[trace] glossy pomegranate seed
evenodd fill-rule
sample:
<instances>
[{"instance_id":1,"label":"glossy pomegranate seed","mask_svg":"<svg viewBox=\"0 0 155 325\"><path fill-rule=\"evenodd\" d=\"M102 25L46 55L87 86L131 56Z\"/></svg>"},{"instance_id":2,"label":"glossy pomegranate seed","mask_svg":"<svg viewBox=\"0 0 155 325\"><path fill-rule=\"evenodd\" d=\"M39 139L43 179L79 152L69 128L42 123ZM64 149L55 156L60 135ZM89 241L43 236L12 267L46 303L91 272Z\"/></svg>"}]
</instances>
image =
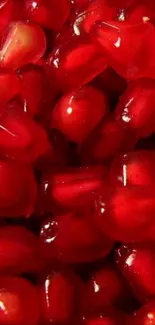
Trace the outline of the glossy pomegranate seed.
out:
<instances>
[{"instance_id":1,"label":"glossy pomegranate seed","mask_svg":"<svg viewBox=\"0 0 155 325\"><path fill-rule=\"evenodd\" d=\"M128 317L128 320L127 325L135 325L139 324L143 325L147 324L149 325L153 325L155 321L155 300L153 300L148 302L144 305L132 315L133 316Z\"/></svg>"},{"instance_id":2,"label":"glossy pomegranate seed","mask_svg":"<svg viewBox=\"0 0 155 325\"><path fill-rule=\"evenodd\" d=\"M98 90L90 86L85 86L81 88L64 95L57 103L53 111L52 118L52 127L58 128L66 137L69 140L74 142L79 143L83 142L89 134L96 126L99 122L104 116L107 110L107 102L106 98L104 94ZM93 113L95 108L95 114Z\"/></svg>"},{"instance_id":3,"label":"glossy pomegranate seed","mask_svg":"<svg viewBox=\"0 0 155 325\"><path fill-rule=\"evenodd\" d=\"M154 80L143 79L145 80L141 80L129 83L129 85L127 89L122 96L116 108L115 115L117 120L121 122L126 128L130 129L135 130L139 138L140 137L151 135L154 130L155 110L154 112L155 84Z\"/></svg>"},{"instance_id":4,"label":"glossy pomegranate seed","mask_svg":"<svg viewBox=\"0 0 155 325\"><path fill-rule=\"evenodd\" d=\"M0 217L19 217L23 216L28 217L31 215L34 210L37 194L37 186L33 171L30 165L22 165L18 163L12 162L1 161L0 162L0 188L1 186L0 195Z\"/></svg>"},{"instance_id":5,"label":"glossy pomegranate seed","mask_svg":"<svg viewBox=\"0 0 155 325\"><path fill-rule=\"evenodd\" d=\"M125 242L141 241L145 239L149 232L153 221L154 223L155 204L154 185L148 186L114 187L108 188L105 191L105 185L102 191L97 196L96 203L96 213L97 211L96 219L101 229L109 236L114 239L118 241Z\"/></svg>"},{"instance_id":6,"label":"glossy pomegranate seed","mask_svg":"<svg viewBox=\"0 0 155 325\"><path fill-rule=\"evenodd\" d=\"M124 325L124 318L122 314L114 310L104 310L101 315L94 317L96 316L90 317L90 316L85 318L83 322L83 325Z\"/></svg>"},{"instance_id":7,"label":"glossy pomegranate seed","mask_svg":"<svg viewBox=\"0 0 155 325\"><path fill-rule=\"evenodd\" d=\"M38 116L42 116L44 113L46 98L48 94L48 86L47 81L42 68L39 67L34 65L30 65L20 71L21 84L20 93L21 99L24 106L24 111L29 113L31 117ZM53 92L53 99L55 94ZM52 108L52 104L51 102L51 106Z\"/></svg>"},{"instance_id":8,"label":"glossy pomegranate seed","mask_svg":"<svg viewBox=\"0 0 155 325\"><path fill-rule=\"evenodd\" d=\"M10 158L14 158L17 160L27 162L33 161L39 157L43 154L48 150L50 145L48 139L47 135L43 128L29 117L26 113L23 112L23 108L19 106L15 101L6 107L0 117L0 145L1 155L6 156Z\"/></svg>"},{"instance_id":9,"label":"glossy pomegranate seed","mask_svg":"<svg viewBox=\"0 0 155 325\"><path fill-rule=\"evenodd\" d=\"M116 18L119 13L118 9L115 7L110 7L107 3L107 1L94 0L89 2L89 4L85 9L87 10L80 11L80 13L74 17L72 23L75 34L78 35L82 34L84 32L89 33L91 30L95 22L101 20L105 21L113 19L117 19Z\"/></svg>"},{"instance_id":10,"label":"glossy pomegranate seed","mask_svg":"<svg viewBox=\"0 0 155 325\"><path fill-rule=\"evenodd\" d=\"M3 42L2 42L0 54L0 66L7 68L17 69L29 63L35 63L44 55L46 48L46 38L44 33L42 29L38 26L30 23L26 23L19 21L10 24L7 30L4 34Z\"/></svg>"},{"instance_id":11,"label":"glossy pomegranate seed","mask_svg":"<svg viewBox=\"0 0 155 325\"><path fill-rule=\"evenodd\" d=\"M3 105L10 101L13 98L17 95L19 94L20 87L20 83L19 79L15 73L10 70L0 68L0 102L2 106L1 109L3 108Z\"/></svg>"},{"instance_id":12,"label":"glossy pomegranate seed","mask_svg":"<svg viewBox=\"0 0 155 325\"><path fill-rule=\"evenodd\" d=\"M126 23L110 21L108 22L97 22L94 28L94 36L99 42L103 46L104 54L106 57L108 64L119 74L123 77L127 79L136 79L144 77L148 77L153 75L155 70L153 56L154 58L155 48L152 44L152 42L155 38L155 31L153 26L150 22L145 23L141 23L136 25L130 25Z\"/></svg>"},{"instance_id":13,"label":"glossy pomegranate seed","mask_svg":"<svg viewBox=\"0 0 155 325\"><path fill-rule=\"evenodd\" d=\"M14 6L13 0L1 0L0 3L0 38L2 37L2 33L5 27L7 27L10 22L12 18L13 12L13 4Z\"/></svg>"},{"instance_id":14,"label":"glossy pomegranate seed","mask_svg":"<svg viewBox=\"0 0 155 325\"><path fill-rule=\"evenodd\" d=\"M56 84L58 88L63 91L70 90L83 85L87 83L106 68L106 62L103 53L99 49L96 44L91 42L88 37L84 36L80 37L75 37L66 43L59 46L54 49L50 54L46 62L46 69L48 77L52 84Z\"/></svg>"},{"instance_id":15,"label":"glossy pomegranate seed","mask_svg":"<svg viewBox=\"0 0 155 325\"><path fill-rule=\"evenodd\" d=\"M118 266L130 285L135 295L139 300L143 302L149 298L154 297L155 293L155 286L154 282L155 270L155 246L151 242L147 244L136 245L126 246L122 246L117 250L116 257L116 261Z\"/></svg>"},{"instance_id":16,"label":"glossy pomegranate seed","mask_svg":"<svg viewBox=\"0 0 155 325\"><path fill-rule=\"evenodd\" d=\"M59 30L67 19L69 15L70 9L70 5L69 0L59 0L58 2L54 0L36 0L34 6L34 1L32 0L24 0L25 2L25 15L27 19L39 24L43 26L44 27Z\"/></svg>"},{"instance_id":17,"label":"glossy pomegranate seed","mask_svg":"<svg viewBox=\"0 0 155 325\"><path fill-rule=\"evenodd\" d=\"M98 128L94 130L86 140L79 148L79 153L82 162L86 163L90 163L94 162L96 163L100 163L115 156L118 153L125 150L134 148L136 142L136 138L134 134L130 133L118 122L111 116L104 121L100 124Z\"/></svg>"},{"instance_id":18,"label":"glossy pomegranate seed","mask_svg":"<svg viewBox=\"0 0 155 325\"><path fill-rule=\"evenodd\" d=\"M154 163L155 161L155 152L153 151L149 151L146 150L142 151L138 151L126 153L127 154L117 156L113 161L110 171L110 180L114 183L120 185L128 186L129 185L148 185L154 183L155 179Z\"/></svg>"},{"instance_id":19,"label":"glossy pomegranate seed","mask_svg":"<svg viewBox=\"0 0 155 325\"><path fill-rule=\"evenodd\" d=\"M36 288L28 281L22 278L18 277L0 277L0 306L1 304L0 313L0 323L3 325L28 325L26 324L33 325L38 325L40 316L40 306L38 292Z\"/></svg>"},{"instance_id":20,"label":"glossy pomegranate seed","mask_svg":"<svg viewBox=\"0 0 155 325\"><path fill-rule=\"evenodd\" d=\"M56 33L54 39L53 44L54 42L54 47L58 47L67 42L76 37L76 35L73 28L71 24L67 22L65 25L64 24L60 31Z\"/></svg>"},{"instance_id":21,"label":"glossy pomegranate seed","mask_svg":"<svg viewBox=\"0 0 155 325\"><path fill-rule=\"evenodd\" d=\"M102 185L106 178L107 174L107 168L103 166L88 166L90 167L72 168L67 168L60 171L54 173L53 170L44 175L43 175L40 192L41 199L43 203L43 210L46 212L52 212L54 203L62 207L68 208L75 207L84 206L89 203L90 205L93 195L93 193Z\"/></svg>"},{"instance_id":22,"label":"glossy pomegranate seed","mask_svg":"<svg viewBox=\"0 0 155 325\"><path fill-rule=\"evenodd\" d=\"M127 284L124 280L124 279L117 271L114 267L113 265L107 265L102 268L98 269L92 273L87 285L87 289L86 294L88 302L88 310L92 310L94 312L101 312L103 309L113 305L113 306L128 300L131 295Z\"/></svg>"},{"instance_id":23,"label":"glossy pomegranate seed","mask_svg":"<svg viewBox=\"0 0 155 325\"><path fill-rule=\"evenodd\" d=\"M42 297L43 315L43 319L46 323L63 324L70 324L74 319L77 312L77 307L76 303L78 302L77 295L78 297L78 288L80 280L76 275L69 270L67 272L61 271L54 271L46 277L44 284L42 288Z\"/></svg>"},{"instance_id":24,"label":"glossy pomegranate seed","mask_svg":"<svg viewBox=\"0 0 155 325\"><path fill-rule=\"evenodd\" d=\"M42 251L43 255L50 261L59 261L71 263L88 262L94 261L105 257L110 251L112 249L113 243L106 235L102 235L99 230L93 222L91 217L91 213L83 211L83 213L69 213L65 215L45 220L42 226L41 231L41 235Z\"/></svg>"},{"instance_id":25,"label":"glossy pomegranate seed","mask_svg":"<svg viewBox=\"0 0 155 325\"><path fill-rule=\"evenodd\" d=\"M6 275L15 274L38 272L41 266L39 252L39 245L38 238L31 232L25 228L21 226L4 226L0 228L0 274Z\"/></svg>"}]
</instances>

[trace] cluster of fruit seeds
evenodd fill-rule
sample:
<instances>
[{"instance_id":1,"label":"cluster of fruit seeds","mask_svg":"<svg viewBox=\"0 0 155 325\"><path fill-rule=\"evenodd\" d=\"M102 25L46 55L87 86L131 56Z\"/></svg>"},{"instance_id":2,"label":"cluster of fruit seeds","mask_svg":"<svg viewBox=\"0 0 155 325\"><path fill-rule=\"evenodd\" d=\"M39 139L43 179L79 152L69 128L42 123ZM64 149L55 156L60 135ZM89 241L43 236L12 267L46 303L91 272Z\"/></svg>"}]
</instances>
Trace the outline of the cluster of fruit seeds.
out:
<instances>
[{"instance_id":1,"label":"cluster of fruit seeds","mask_svg":"<svg viewBox=\"0 0 155 325\"><path fill-rule=\"evenodd\" d=\"M155 113L155 0L0 0L0 325L155 325Z\"/></svg>"}]
</instances>

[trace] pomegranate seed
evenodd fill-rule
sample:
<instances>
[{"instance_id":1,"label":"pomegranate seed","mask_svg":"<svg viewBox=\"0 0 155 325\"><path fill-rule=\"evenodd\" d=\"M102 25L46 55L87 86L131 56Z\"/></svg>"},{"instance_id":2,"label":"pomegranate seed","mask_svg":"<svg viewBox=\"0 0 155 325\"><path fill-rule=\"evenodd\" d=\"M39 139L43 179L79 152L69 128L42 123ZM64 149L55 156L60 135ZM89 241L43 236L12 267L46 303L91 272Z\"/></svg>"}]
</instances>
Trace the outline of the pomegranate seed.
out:
<instances>
[{"instance_id":1,"label":"pomegranate seed","mask_svg":"<svg viewBox=\"0 0 155 325\"><path fill-rule=\"evenodd\" d=\"M42 288L42 293L43 315L43 320L48 323L61 324L69 324L75 317L77 311L76 308L77 296L78 292L77 288L79 284L80 280L76 275L69 270L67 272L61 271L54 271L46 277L44 284Z\"/></svg>"},{"instance_id":2,"label":"pomegranate seed","mask_svg":"<svg viewBox=\"0 0 155 325\"><path fill-rule=\"evenodd\" d=\"M38 292L36 288L28 281L22 278L18 277L0 277L0 300L1 304L0 313L0 324L11 325L38 325L40 316L40 310Z\"/></svg>"},{"instance_id":3,"label":"pomegranate seed","mask_svg":"<svg viewBox=\"0 0 155 325\"><path fill-rule=\"evenodd\" d=\"M153 26L148 22L135 25L130 25L127 23L108 21L110 22L97 22L94 28L93 32L94 36L99 42L103 46L104 54L106 54L107 63L119 74L123 77L127 79L136 79L144 77L148 77L154 73L154 60L153 60L155 49L152 45L152 41L155 40L155 31Z\"/></svg>"},{"instance_id":4,"label":"pomegranate seed","mask_svg":"<svg viewBox=\"0 0 155 325\"><path fill-rule=\"evenodd\" d=\"M96 213L97 211L96 219L101 229L109 236L114 239L118 241L125 242L141 241L145 239L149 232L153 221L154 221L155 205L154 186L147 185L149 186L115 187L117 188L112 187L108 189L108 187L104 186L103 190L98 193L96 201Z\"/></svg>"},{"instance_id":5,"label":"pomegranate seed","mask_svg":"<svg viewBox=\"0 0 155 325\"><path fill-rule=\"evenodd\" d=\"M131 185L148 185L154 183L155 179L154 165L155 159L155 153L152 151L136 151L134 152L130 152L126 154L117 156L113 161L110 171L110 178L111 182L120 185L128 186Z\"/></svg>"},{"instance_id":6,"label":"pomegranate seed","mask_svg":"<svg viewBox=\"0 0 155 325\"><path fill-rule=\"evenodd\" d=\"M124 280L122 276L116 270L113 265L107 265L102 268L98 269L92 273L87 285L87 292L88 306L89 310L100 312L105 308L109 307L107 306L117 305L125 300L127 301L131 295L127 284Z\"/></svg>"},{"instance_id":7,"label":"pomegranate seed","mask_svg":"<svg viewBox=\"0 0 155 325\"><path fill-rule=\"evenodd\" d=\"M70 9L70 7L69 0L59 0L58 2L54 0L35 0L35 6L33 0L24 0L25 2L25 15L27 19L39 24L43 26L43 27L50 28L55 30L59 30L67 19L69 15Z\"/></svg>"},{"instance_id":8,"label":"pomegranate seed","mask_svg":"<svg viewBox=\"0 0 155 325\"><path fill-rule=\"evenodd\" d=\"M31 215L34 210L37 194L37 186L34 175L33 170L30 166L26 165L22 165L18 163L13 162L0 161L0 185L1 189L0 194L0 217L19 217L23 216L28 217Z\"/></svg>"},{"instance_id":9,"label":"pomegranate seed","mask_svg":"<svg viewBox=\"0 0 155 325\"><path fill-rule=\"evenodd\" d=\"M155 248L151 242L147 244L143 244L127 246L124 245L119 248L116 253L116 261L122 273L125 277L130 285L135 295L140 301L144 302L149 298L154 297L155 293L155 286L154 282L155 270Z\"/></svg>"},{"instance_id":10,"label":"pomegranate seed","mask_svg":"<svg viewBox=\"0 0 155 325\"><path fill-rule=\"evenodd\" d=\"M20 83L19 79L16 74L12 71L6 69L2 69L1 67L0 72L0 102L2 106L8 102L17 95L19 94L20 87Z\"/></svg>"},{"instance_id":11,"label":"pomegranate seed","mask_svg":"<svg viewBox=\"0 0 155 325\"><path fill-rule=\"evenodd\" d=\"M20 161L29 162L35 160L43 154L49 149L49 145L48 138L46 133L39 124L29 118L29 117L15 101L6 107L0 117L0 143L1 155L6 156L10 158L14 158Z\"/></svg>"},{"instance_id":12,"label":"pomegranate seed","mask_svg":"<svg viewBox=\"0 0 155 325\"><path fill-rule=\"evenodd\" d=\"M2 37L3 31L5 27L7 27L10 22L12 18L13 12L13 4L14 6L13 0L1 0L0 3L0 38Z\"/></svg>"},{"instance_id":13,"label":"pomegranate seed","mask_svg":"<svg viewBox=\"0 0 155 325\"><path fill-rule=\"evenodd\" d=\"M54 46L57 47L61 46L62 44L66 43L76 37L76 35L70 23L66 23L60 31L55 34L54 42Z\"/></svg>"},{"instance_id":14,"label":"pomegranate seed","mask_svg":"<svg viewBox=\"0 0 155 325\"><path fill-rule=\"evenodd\" d=\"M0 274L2 275L18 274L34 272L38 272L40 268L39 251L39 244L38 239L35 235L25 228L21 226L4 226L0 228Z\"/></svg>"},{"instance_id":15,"label":"pomegranate seed","mask_svg":"<svg viewBox=\"0 0 155 325\"><path fill-rule=\"evenodd\" d=\"M83 37L74 37L69 41L55 48L50 54L46 62L46 69L48 77L52 84L52 86L55 82L58 88L63 91L70 90L83 85L92 80L92 79L106 68L106 62L104 57L102 53L97 46L93 43L84 35Z\"/></svg>"},{"instance_id":16,"label":"pomegranate seed","mask_svg":"<svg viewBox=\"0 0 155 325\"><path fill-rule=\"evenodd\" d=\"M45 35L42 29L38 26L30 23L26 23L19 21L10 24L7 30L4 34L3 42L1 46L0 57L0 66L7 68L17 69L29 63L35 63L44 55L46 48L46 40Z\"/></svg>"},{"instance_id":17,"label":"pomegranate seed","mask_svg":"<svg viewBox=\"0 0 155 325\"><path fill-rule=\"evenodd\" d=\"M35 66L31 65L33 66L28 66L20 71L21 84L20 93L21 99L24 106L24 111L29 113L31 117L38 116L42 116L44 112L43 113L45 102L46 104L46 96L48 95L47 90L48 86L47 85L47 81L42 68ZM54 97L55 93L54 95L53 93L53 99Z\"/></svg>"},{"instance_id":18,"label":"pomegranate seed","mask_svg":"<svg viewBox=\"0 0 155 325\"><path fill-rule=\"evenodd\" d=\"M85 86L83 87L64 95L57 103L53 111L52 118L52 126L57 128L65 135L67 139L74 142L79 143L83 142L89 134L96 126L99 122L104 116L107 109L107 104L106 97L98 90L90 86ZM95 116L94 113L94 106L95 108Z\"/></svg>"},{"instance_id":19,"label":"pomegranate seed","mask_svg":"<svg viewBox=\"0 0 155 325\"><path fill-rule=\"evenodd\" d=\"M110 251L112 249L113 243L106 235L103 236L93 222L90 213L86 212L84 215L81 213L69 213L65 215L50 219L45 220L42 226L41 231L41 239L43 256L50 260L54 260L71 263L88 262L94 261L101 258L104 258Z\"/></svg>"},{"instance_id":20,"label":"pomegranate seed","mask_svg":"<svg viewBox=\"0 0 155 325\"><path fill-rule=\"evenodd\" d=\"M89 203L90 204L94 193L104 182L106 178L107 168L103 166L88 166L90 167L72 168L67 168L61 171L53 173L53 171L48 173L43 176L41 186L40 192L41 199L43 202L43 209L46 212L52 212L54 203L65 208L70 208L75 207L84 206Z\"/></svg>"},{"instance_id":21,"label":"pomegranate seed","mask_svg":"<svg viewBox=\"0 0 155 325\"><path fill-rule=\"evenodd\" d=\"M97 129L95 129L81 146L79 146L79 154L83 163L100 163L115 156L119 152L129 149L133 148L136 142L136 138L134 134L128 132L120 123L115 120L111 116L101 123Z\"/></svg>"},{"instance_id":22,"label":"pomegranate seed","mask_svg":"<svg viewBox=\"0 0 155 325\"><path fill-rule=\"evenodd\" d=\"M116 108L115 115L117 120L125 126L130 129L135 130L139 138L140 137L151 135L154 130L154 126L155 114L154 108L155 102L154 103L155 85L155 80L150 80L145 79L130 83L127 89L122 96Z\"/></svg>"},{"instance_id":23,"label":"pomegranate seed","mask_svg":"<svg viewBox=\"0 0 155 325\"><path fill-rule=\"evenodd\" d=\"M153 324L155 320L155 301L153 300L148 302L144 305L132 315L133 316L128 317L128 320L127 325L135 325L139 324L143 325L147 324L149 325L153 325Z\"/></svg>"}]
</instances>

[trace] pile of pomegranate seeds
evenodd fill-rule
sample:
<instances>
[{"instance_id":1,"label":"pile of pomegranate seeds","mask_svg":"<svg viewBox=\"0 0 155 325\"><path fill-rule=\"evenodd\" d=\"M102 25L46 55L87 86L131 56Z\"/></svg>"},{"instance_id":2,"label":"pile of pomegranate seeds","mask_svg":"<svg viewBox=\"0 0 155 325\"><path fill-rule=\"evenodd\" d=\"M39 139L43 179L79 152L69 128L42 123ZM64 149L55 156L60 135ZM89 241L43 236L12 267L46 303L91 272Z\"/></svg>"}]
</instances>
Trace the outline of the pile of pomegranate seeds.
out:
<instances>
[{"instance_id":1,"label":"pile of pomegranate seeds","mask_svg":"<svg viewBox=\"0 0 155 325\"><path fill-rule=\"evenodd\" d=\"M155 58L155 0L0 0L0 325L155 325Z\"/></svg>"}]
</instances>

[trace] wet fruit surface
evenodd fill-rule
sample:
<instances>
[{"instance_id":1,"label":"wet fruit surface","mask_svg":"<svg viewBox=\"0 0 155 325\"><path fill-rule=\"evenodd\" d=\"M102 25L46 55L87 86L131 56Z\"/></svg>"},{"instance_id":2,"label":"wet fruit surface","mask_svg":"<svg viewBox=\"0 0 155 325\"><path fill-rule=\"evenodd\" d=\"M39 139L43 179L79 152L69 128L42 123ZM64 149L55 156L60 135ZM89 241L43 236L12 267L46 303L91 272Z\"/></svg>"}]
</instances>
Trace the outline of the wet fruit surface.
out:
<instances>
[{"instance_id":1,"label":"wet fruit surface","mask_svg":"<svg viewBox=\"0 0 155 325\"><path fill-rule=\"evenodd\" d=\"M0 325L155 325L155 139L155 0L1 0L0 1Z\"/></svg>"}]
</instances>

